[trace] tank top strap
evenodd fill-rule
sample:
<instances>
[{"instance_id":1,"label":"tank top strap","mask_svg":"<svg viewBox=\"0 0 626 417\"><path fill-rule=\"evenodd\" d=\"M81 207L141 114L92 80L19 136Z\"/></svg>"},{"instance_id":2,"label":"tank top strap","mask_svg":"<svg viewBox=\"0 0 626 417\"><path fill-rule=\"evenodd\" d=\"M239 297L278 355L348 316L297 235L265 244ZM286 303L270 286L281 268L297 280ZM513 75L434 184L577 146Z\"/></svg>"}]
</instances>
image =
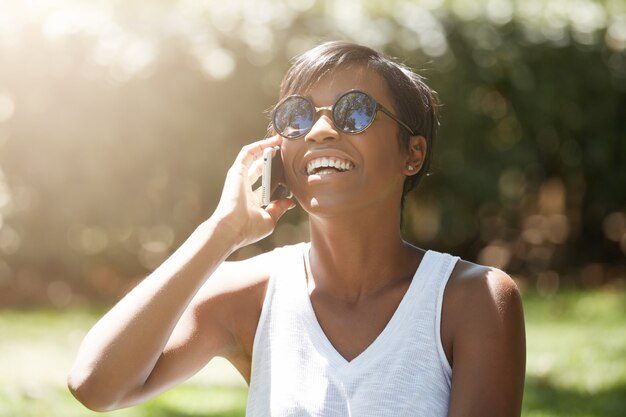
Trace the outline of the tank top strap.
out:
<instances>
[{"instance_id":1,"label":"tank top strap","mask_svg":"<svg viewBox=\"0 0 626 417\"><path fill-rule=\"evenodd\" d=\"M423 297L429 301L425 302L427 306L427 316L433 317L434 333L434 344L436 348L439 361L447 376L451 379L452 369L445 353L443 346L441 335L442 312L445 289L457 262L461 258L445 253L429 250L427 260L429 264L424 267L428 275L423 277L424 285L422 292Z\"/></svg>"}]
</instances>

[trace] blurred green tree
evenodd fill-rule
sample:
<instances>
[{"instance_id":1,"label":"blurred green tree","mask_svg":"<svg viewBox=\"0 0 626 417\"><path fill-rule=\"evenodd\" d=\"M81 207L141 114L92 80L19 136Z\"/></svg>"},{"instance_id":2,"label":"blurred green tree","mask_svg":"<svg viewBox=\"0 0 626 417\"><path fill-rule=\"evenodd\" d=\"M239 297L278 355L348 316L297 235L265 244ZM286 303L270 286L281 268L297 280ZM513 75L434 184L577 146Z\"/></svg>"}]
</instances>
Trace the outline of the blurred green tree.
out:
<instances>
[{"instance_id":1,"label":"blurred green tree","mask_svg":"<svg viewBox=\"0 0 626 417\"><path fill-rule=\"evenodd\" d=\"M276 102L280 80L293 56L324 40L347 39L387 51L424 75L441 96L441 129L430 176L408 197L404 233L410 241L504 269L551 294L564 282L594 285L623 281L626 274L626 39L626 4L620 1L543 2L514 0L342 1L295 0L212 2L173 1L97 2L60 0L35 4L0 0L0 187L0 304L49 303L62 307L85 296L115 297L161 262L214 209L227 168L242 145L265 134L268 110ZM235 255L241 257L307 238L306 213L292 210L270 238Z\"/></svg>"}]
</instances>

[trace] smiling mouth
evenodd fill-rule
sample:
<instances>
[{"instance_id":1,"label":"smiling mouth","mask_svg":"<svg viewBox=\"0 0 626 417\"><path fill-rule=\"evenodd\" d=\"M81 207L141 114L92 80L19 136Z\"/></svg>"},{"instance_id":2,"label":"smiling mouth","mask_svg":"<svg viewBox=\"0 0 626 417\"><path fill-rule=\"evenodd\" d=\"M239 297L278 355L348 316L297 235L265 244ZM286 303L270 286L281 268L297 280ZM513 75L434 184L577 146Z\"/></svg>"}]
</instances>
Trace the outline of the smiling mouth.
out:
<instances>
[{"instance_id":1,"label":"smiling mouth","mask_svg":"<svg viewBox=\"0 0 626 417\"><path fill-rule=\"evenodd\" d=\"M323 157L319 158L316 158L308 162L306 168L306 175L312 175L316 174L320 175L337 173L342 172L346 172L352 170L355 166L351 161L343 160L338 158L332 157Z\"/></svg>"}]
</instances>

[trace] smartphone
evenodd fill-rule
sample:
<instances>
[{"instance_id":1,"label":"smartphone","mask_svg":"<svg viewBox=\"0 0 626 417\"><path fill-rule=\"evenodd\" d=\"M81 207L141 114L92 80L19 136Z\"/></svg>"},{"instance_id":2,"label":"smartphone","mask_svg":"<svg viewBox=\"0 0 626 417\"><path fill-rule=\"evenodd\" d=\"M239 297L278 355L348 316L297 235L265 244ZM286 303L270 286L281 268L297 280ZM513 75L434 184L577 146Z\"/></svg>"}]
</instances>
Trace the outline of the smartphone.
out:
<instances>
[{"instance_id":1,"label":"smartphone","mask_svg":"<svg viewBox=\"0 0 626 417\"><path fill-rule=\"evenodd\" d=\"M280 148L277 147L273 148L265 148L263 155L263 170L261 186L262 188L262 203L263 207L267 206L270 202L281 198L290 197L291 195L285 183L284 174L284 170L281 155Z\"/></svg>"}]
</instances>

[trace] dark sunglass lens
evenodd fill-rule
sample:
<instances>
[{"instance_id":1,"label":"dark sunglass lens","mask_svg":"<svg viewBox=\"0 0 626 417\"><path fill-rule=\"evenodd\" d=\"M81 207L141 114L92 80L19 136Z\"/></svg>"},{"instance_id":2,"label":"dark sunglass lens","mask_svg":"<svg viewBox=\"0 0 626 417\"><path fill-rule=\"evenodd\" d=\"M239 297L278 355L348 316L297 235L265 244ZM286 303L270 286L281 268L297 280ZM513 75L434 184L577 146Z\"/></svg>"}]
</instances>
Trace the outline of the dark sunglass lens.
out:
<instances>
[{"instance_id":1,"label":"dark sunglass lens","mask_svg":"<svg viewBox=\"0 0 626 417\"><path fill-rule=\"evenodd\" d=\"M366 94L361 92L350 92L341 97L333 108L333 117L338 128L347 133L359 133L368 127L375 116L376 110L376 104L374 100Z\"/></svg>"},{"instance_id":2,"label":"dark sunglass lens","mask_svg":"<svg viewBox=\"0 0 626 417\"><path fill-rule=\"evenodd\" d=\"M311 128L316 111L312 108L311 103L302 97L292 97L282 102L276 109L273 118L274 127L277 133L284 137L291 138L295 138L305 134Z\"/></svg>"}]
</instances>

